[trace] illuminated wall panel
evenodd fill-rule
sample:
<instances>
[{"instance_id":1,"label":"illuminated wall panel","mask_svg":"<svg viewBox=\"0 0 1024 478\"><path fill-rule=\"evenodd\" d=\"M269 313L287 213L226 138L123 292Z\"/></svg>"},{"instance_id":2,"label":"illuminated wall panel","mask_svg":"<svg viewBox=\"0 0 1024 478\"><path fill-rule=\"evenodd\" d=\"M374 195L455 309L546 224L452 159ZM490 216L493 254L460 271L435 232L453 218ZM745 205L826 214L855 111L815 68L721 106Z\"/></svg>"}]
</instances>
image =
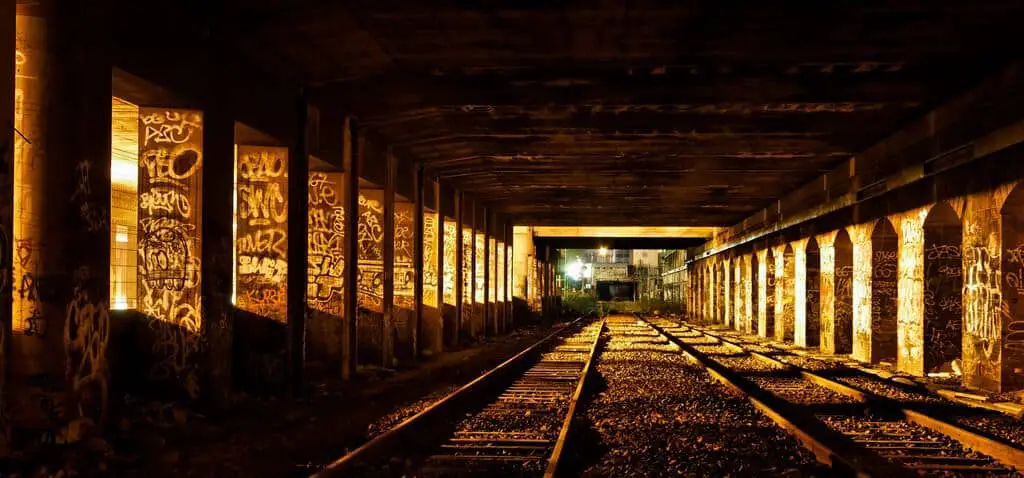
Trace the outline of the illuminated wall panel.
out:
<instances>
[{"instance_id":1,"label":"illuminated wall panel","mask_svg":"<svg viewBox=\"0 0 1024 478\"><path fill-rule=\"evenodd\" d=\"M310 174L308 195L309 205L308 236L308 284L307 301L312 308L340 317L343 316L344 272L344 214L343 199L341 194L344 174L335 172L326 173L316 172Z\"/></svg>"},{"instance_id":2,"label":"illuminated wall panel","mask_svg":"<svg viewBox=\"0 0 1024 478\"><path fill-rule=\"evenodd\" d=\"M287 285L287 173L288 149L281 147L251 146L239 145L237 152L237 191L237 236L236 240L237 266L236 272L237 280L236 303L239 308L283 323L287 321L286 289Z\"/></svg>"},{"instance_id":3,"label":"illuminated wall panel","mask_svg":"<svg viewBox=\"0 0 1024 478\"><path fill-rule=\"evenodd\" d=\"M472 323L472 308L474 296L473 267L473 232L471 228L463 227L462 244L463 263L462 276L463 325L467 327Z\"/></svg>"},{"instance_id":4,"label":"illuminated wall panel","mask_svg":"<svg viewBox=\"0 0 1024 478\"><path fill-rule=\"evenodd\" d=\"M410 310L414 308L415 270L414 265L413 215L416 209L412 203L404 202L396 202L394 216L394 302L396 306Z\"/></svg>"},{"instance_id":5,"label":"illuminated wall panel","mask_svg":"<svg viewBox=\"0 0 1024 478\"><path fill-rule=\"evenodd\" d=\"M506 253L507 253L504 242L498 240L495 247L496 249L495 257L496 263L495 269L496 285L496 297L498 302L506 302L506 284L507 276L505 268L506 260Z\"/></svg>"},{"instance_id":6,"label":"illuminated wall panel","mask_svg":"<svg viewBox=\"0 0 1024 478\"><path fill-rule=\"evenodd\" d=\"M383 309L383 196L383 190L361 190L359 195L358 248L358 297L359 307L375 312L382 313Z\"/></svg>"},{"instance_id":7,"label":"illuminated wall panel","mask_svg":"<svg viewBox=\"0 0 1024 478\"><path fill-rule=\"evenodd\" d=\"M486 240L483 233L476 232L474 241L476 252L475 256L476 258L474 280L475 287L474 290L474 299L477 304L483 304L485 300L485 278L487 272L485 268L486 256Z\"/></svg>"},{"instance_id":8,"label":"illuminated wall panel","mask_svg":"<svg viewBox=\"0 0 1024 478\"><path fill-rule=\"evenodd\" d=\"M497 267L497 256L496 252L497 242L493 237L488 240L488 255L489 259L488 266L488 283L487 292L490 303L494 304L497 300L497 279L496 275Z\"/></svg>"},{"instance_id":9,"label":"illuminated wall panel","mask_svg":"<svg viewBox=\"0 0 1024 478\"><path fill-rule=\"evenodd\" d=\"M199 351L201 323L200 307L201 225L202 113L197 111L154 108L141 108L139 114L139 132L140 158L138 164L139 207L138 214L138 310L153 319L150 323L155 335L154 351L159 360L151 371L155 379L175 378L194 398L198 393L198 382L193 355Z\"/></svg>"},{"instance_id":10,"label":"illuminated wall panel","mask_svg":"<svg viewBox=\"0 0 1024 478\"><path fill-rule=\"evenodd\" d=\"M445 219L444 224L444 233L443 237L444 243L443 277L444 283L444 304L455 306L456 302L456 283L458 271L456 270L457 264L457 257L459 250L456 240L457 228L455 221L450 219Z\"/></svg>"},{"instance_id":11,"label":"illuminated wall panel","mask_svg":"<svg viewBox=\"0 0 1024 478\"><path fill-rule=\"evenodd\" d=\"M438 216L435 212L428 209L424 209L423 220L423 242L422 247L423 253L422 257L423 261L423 296L422 301L423 305L435 308L439 306L437 292L438 291L439 269L437 250L438 230Z\"/></svg>"},{"instance_id":12,"label":"illuminated wall panel","mask_svg":"<svg viewBox=\"0 0 1024 478\"><path fill-rule=\"evenodd\" d=\"M39 80L43 71L46 49L45 22L40 18L17 15L16 20L15 86L14 97L15 110L14 159L13 249L13 303L12 326L14 332L29 335L42 334L44 330L40 301L35 286L35 278L41 274L39 259L43 245L40 241L42 234L42 198L35 197L34 185L42 184L44 171L41 166L44 152L38 148L46 134L45 118L41 111L46 92L46 84Z\"/></svg>"},{"instance_id":13,"label":"illuminated wall panel","mask_svg":"<svg viewBox=\"0 0 1024 478\"><path fill-rule=\"evenodd\" d=\"M111 279L110 286L111 308L117 310L132 309L136 308L138 291L137 274L138 177L139 136L139 110L137 106L116 98L112 98L111 204L111 225L110 229L111 259Z\"/></svg>"},{"instance_id":14,"label":"illuminated wall panel","mask_svg":"<svg viewBox=\"0 0 1024 478\"><path fill-rule=\"evenodd\" d=\"M513 254L514 254L513 248L509 245L506 249L506 257L505 257L507 273L506 282L506 300L511 301L513 295L514 289L513 281L515 277L513 264L514 264Z\"/></svg>"}]
</instances>

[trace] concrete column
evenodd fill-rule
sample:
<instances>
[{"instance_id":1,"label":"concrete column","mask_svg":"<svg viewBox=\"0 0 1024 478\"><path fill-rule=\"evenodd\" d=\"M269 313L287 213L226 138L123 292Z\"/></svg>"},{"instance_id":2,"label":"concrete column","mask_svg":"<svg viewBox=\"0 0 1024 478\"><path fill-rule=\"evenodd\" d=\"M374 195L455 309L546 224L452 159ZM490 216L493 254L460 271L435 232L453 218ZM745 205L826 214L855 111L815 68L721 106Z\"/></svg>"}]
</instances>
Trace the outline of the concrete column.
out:
<instances>
[{"instance_id":1,"label":"concrete column","mask_svg":"<svg viewBox=\"0 0 1024 478\"><path fill-rule=\"evenodd\" d=\"M757 271L754 269L756 257L755 252L745 256L744 267L744 275L746 279L743 286L744 305L744 315L743 332L750 334L754 332L755 328L755 312L754 307L757 300L758 285Z\"/></svg>"},{"instance_id":2,"label":"concrete column","mask_svg":"<svg viewBox=\"0 0 1024 478\"><path fill-rule=\"evenodd\" d=\"M12 328L12 280L0 281L0 456L6 456L9 449L10 436L8 376L12 367L9 360ZM0 3L0 65L0 91L13 92L15 88L16 14L14 0L5 0ZM0 132L0 144L6 145L0 151L0 204L13 206L14 196L14 150L11 146L16 141L14 127L5 127ZM0 207L0 274L8 278L13 276L12 264L13 248L12 239L13 223L12 217L13 207ZM14 94L7 94L0 97L0 124L15 125L15 115Z\"/></svg>"},{"instance_id":3,"label":"concrete column","mask_svg":"<svg viewBox=\"0 0 1024 478\"><path fill-rule=\"evenodd\" d=\"M898 241L897 267L898 271L897 342L897 366L900 371L918 376L925 376L924 363L924 234L923 225L930 207L921 207L893 216L893 222L897 225Z\"/></svg>"},{"instance_id":4,"label":"concrete column","mask_svg":"<svg viewBox=\"0 0 1024 478\"><path fill-rule=\"evenodd\" d=\"M774 256L769 249L763 249L757 252L758 256L758 285L759 289L758 294L758 335L765 338L774 336L775 300L775 289L774 285L776 280L775 273L776 268Z\"/></svg>"},{"instance_id":5,"label":"concrete column","mask_svg":"<svg viewBox=\"0 0 1024 478\"><path fill-rule=\"evenodd\" d=\"M348 379L355 375L358 358L358 251L359 201L359 178L364 148L364 137L359 133L357 124L354 118L348 117L344 119L341 133L342 137L344 181L343 196L344 220L344 265L344 302L343 319L345 323L345 336L343 342L343 378Z\"/></svg>"},{"instance_id":6,"label":"concrete column","mask_svg":"<svg viewBox=\"0 0 1024 478\"><path fill-rule=\"evenodd\" d=\"M497 334L496 324L492 323L494 316L491 306L492 300L490 293L491 282L490 271L491 263L490 259L491 253L491 247L490 243L492 223L490 211L485 208L483 231L483 258L477 258L483 262L483 305L482 310L485 335L491 336Z\"/></svg>"},{"instance_id":7,"label":"concrete column","mask_svg":"<svg viewBox=\"0 0 1024 478\"><path fill-rule=\"evenodd\" d=\"M413 315L411 353L413 358L418 358L420 354L420 339L422 334L424 318L424 282L425 278L424 269L424 194L426 194L425 179L422 164L417 164L411 172L414 176L413 236L413 265L415 277L413 295Z\"/></svg>"},{"instance_id":8,"label":"concrete column","mask_svg":"<svg viewBox=\"0 0 1024 478\"><path fill-rule=\"evenodd\" d=\"M383 299L382 354L382 366L386 368L396 366L395 349L395 323L394 290L395 240L395 186L397 170L396 159L389 146L385 158L386 164L383 205Z\"/></svg>"},{"instance_id":9,"label":"concrete column","mask_svg":"<svg viewBox=\"0 0 1024 478\"><path fill-rule=\"evenodd\" d=\"M1017 238L1003 237L1006 232L1016 232L1017 224L1011 218L1004 233L1003 223L1008 219L1003 217L1004 205L1013 189L1013 185L1004 185L988 191L966 195L963 218L963 321L963 383L966 387L995 392L1008 391L1013 383L1014 368L1024 368L1024 364L1005 359L1003 347L1003 334L1015 320L1009 324L1003 313L1005 280L1001 280L1005 263L1002 256L1005 248L1014 251L1017 246ZM1014 319L1020 316L1015 301L1007 303Z\"/></svg>"},{"instance_id":10,"label":"concrete column","mask_svg":"<svg viewBox=\"0 0 1024 478\"><path fill-rule=\"evenodd\" d=\"M852 253L853 257L852 296L853 307L852 334L853 339L852 354L855 359L867 362L871 361L872 307L871 301L872 263L872 247L871 236L875 226L874 222L848 226L849 235L853 246Z\"/></svg>"},{"instance_id":11,"label":"concrete column","mask_svg":"<svg viewBox=\"0 0 1024 478\"><path fill-rule=\"evenodd\" d=\"M13 5L3 6L8 64L16 65L17 77L12 88L10 75L5 76L7 96L14 98L14 108L6 99L7 130L17 129L2 149L6 159L13 142L14 201L3 203L3 265L14 264L5 285L14 280L12 334L0 336L6 348L4 363L9 373L4 400L8 405L9 419L16 435L36 440L46 429L52 430L82 416L102 425L109 415L111 380L109 356L111 347L110 294L111 97L110 12L109 2L72 0L23 6L28 16L18 15L15 26ZM12 163L7 161L1 174L5 190L10 192ZM10 249L14 248L14 262L7 261ZM16 57L12 42L17 29Z\"/></svg>"},{"instance_id":12,"label":"concrete column","mask_svg":"<svg viewBox=\"0 0 1024 478\"><path fill-rule=\"evenodd\" d=\"M742 331L744 323L747 319L745 308L744 296L745 284L747 280L743 273L744 270L745 256L739 256L734 259L734 299L733 303L734 313L733 328L738 331Z\"/></svg>"},{"instance_id":13,"label":"concrete column","mask_svg":"<svg viewBox=\"0 0 1024 478\"><path fill-rule=\"evenodd\" d=\"M819 349L822 353L834 354L836 349L836 338L835 334L836 326L836 313L835 309L836 299L835 289L836 277L835 249L834 244L836 232L835 231L815 236L815 238L819 246L820 262L820 286L819 290L820 304L819 314L821 326L820 328Z\"/></svg>"},{"instance_id":14,"label":"concrete column","mask_svg":"<svg viewBox=\"0 0 1024 478\"><path fill-rule=\"evenodd\" d=\"M792 341L795 327L794 318L794 291L793 287L795 271L793 264L793 255L791 246L787 244L778 246L773 249L776 269L775 274L776 280L775 285L775 321L774 338L778 341Z\"/></svg>"},{"instance_id":15,"label":"concrete column","mask_svg":"<svg viewBox=\"0 0 1024 478\"><path fill-rule=\"evenodd\" d=\"M234 318L234 308L232 302L233 257L234 249L232 224L234 220L233 212L234 188L224 186L233 182L234 171L235 122L219 99L226 95L211 94L204 108L203 155L202 209L201 233L202 237L201 299L203 314L202 330L206 340L205 363L201 370L204 374L200 388L205 402L217 409L228 407L232 382L232 357ZM219 81L220 75L211 74L209 79L212 91L226 91L226 86Z\"/></svg>"},{"instance_id":16,"label":"concrete column","mask_svg":"<svg viewBox=\"0 0 1024 478\"><path fill-rule=\"evenodd\" d=\"M309 213L308 202L309 144L310 112L305 98L301 97L297 99L296 128L295 135L288 165L288 189L289 193L288 208L288 245L287 256L288 264L308 265L308 246L307 242ZM307 303L307 274L300 265L287 274L287 303L289 376L289 388L291 396L300 396L304 394L305 378L304 374Z\"/></svg>"},{"instance_id":17,"label":"concrete column","mask_svg":"<svg viewBox=\"0 0 1024 478\"><path fill-rule=\"evenodd\" d=\"M463 224L465 207L462 192L455 191L454 197L455 211L455 272L454 280L455 282L455 329L452 335L455 339L453 343L456 347L460 344L464 323L467 319L464 312L465 306L464 296L465 268L464 237L464 229Z\"/></svg>"}]
</instances>

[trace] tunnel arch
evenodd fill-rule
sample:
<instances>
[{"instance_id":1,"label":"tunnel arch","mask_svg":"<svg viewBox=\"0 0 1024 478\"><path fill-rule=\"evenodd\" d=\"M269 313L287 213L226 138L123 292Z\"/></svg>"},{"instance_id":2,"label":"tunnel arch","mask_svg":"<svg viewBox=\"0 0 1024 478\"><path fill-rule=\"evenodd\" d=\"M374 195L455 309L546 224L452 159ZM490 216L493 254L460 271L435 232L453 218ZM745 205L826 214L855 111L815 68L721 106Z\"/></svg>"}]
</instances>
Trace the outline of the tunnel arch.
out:
<instances>
[{"instance_id":1,"label":"tunnel arch","mask_svg":"<svg viewBox=\"0 0 1024 478\"><path fill-rule=\"evenodd\" d=\"M795 329L795 303L794 290L795 274L794 251L791 243L787 243L783 249L782 256L782 264L783 270L776 287L777 301L781 301L781 305L776 305L777 311L782 314L776 318L775 340L782 342L793 342ZM781 292L777 289L781 287Z\"/></svg>"},{"instance_id":2,"label":"tunnel arch","mask_svg":"<svg viewBox=\"0 0 1024 478\"><path fill-rule=\"evenodd\" d=\"M764 319L763 324L759 324L759 335L763 337L769 338L774 336L775 324L775 315L776 287L774 251L770 248L766 248L765 259L765 288Z\"/></svg>"},{"instance_id":3,"label":"tunnel arch","mask_svg":"<svg viewBox=\"0 0 1024 478\"><path fill-rule=\"evenodd\" d=\"M1024 186L1017 184L1012 190L1001 208L1001 222L1002 252L1001 268L1002 276L1001 293L1004 315L1002 329L993 331L992 335L1002 335L1003 352L1002 377L1002 388L1012 390L1024 387L1024 375L1012 371L1024 368Z\"/></svg>"},{"instance_id":4,"label":"tunnel arch","mask_svg":"<svg viewBox=\"0 0 1024 478\"><path fill-rule=\"evenodd\" d=\"M963 229L961 219L949 203L940 200L929 212L924 223L924 340L923 342L925 372L936 372L949 362L961 358L962 342L962 294L963 282L962 253Z\"/></svg>"},{"instance_id":5,"label":"tunnel arch","mask_svg":"<svg viewBox=\"0 0 1024 478\"><path fill-rule=\"evenodd\" d=\"M852 354L853 335L853 243L846 229L839 229L834 240L834 292L835 296L833 336L836 354Z\"/></svg>"},{"instance_id":6,"label":"tunnel arch","mask_svg":"<svg viewBox=\"0 0 1024 478\"><path fill-rule=\"evenodd\" d=\"M820 343L820 332L821 328L820 317L820 253L817 240L811 236L806 244L804 270L806 295L804 304L797 304L798 307L804 307L805 319L803 332L805 337L807 347L817 348Z\"/></svg>"},{"instance_id":7,"label":"tunnel arch","mask_svg":"<svg viewBox=\"0 0 1024 478\"><path fill-rule=\"evenodd\" d=\"M871 237L872 254L871 263L871 363L884 362L896 364L898 350L897 328L898 300L898 236L893 225L886 217L877 222Z\"/></svg>"}]
</instances>

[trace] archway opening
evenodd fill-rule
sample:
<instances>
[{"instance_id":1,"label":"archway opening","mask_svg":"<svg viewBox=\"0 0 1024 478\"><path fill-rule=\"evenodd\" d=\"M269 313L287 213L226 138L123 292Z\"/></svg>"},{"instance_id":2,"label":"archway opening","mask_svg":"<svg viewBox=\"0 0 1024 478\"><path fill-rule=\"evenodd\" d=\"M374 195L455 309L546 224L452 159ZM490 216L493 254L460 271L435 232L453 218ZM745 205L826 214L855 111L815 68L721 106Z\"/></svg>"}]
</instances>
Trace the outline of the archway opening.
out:
<instances>
[{"instance_id":1,"label":"archway opening","mask_svg":"<svg viewBox=\"0 0 1024 478\"><path fill-rule=\"evenodd\" d=\"M835 354L847 354L852 353L853 335L853 329L852 325L853 317L852 297L853 289L853 245L849 235L845 229L840 229L837 233L834 243L834 258L835 278L834 291L835 295L834 332Z\"/></svg>"},{"instance_id":2,"label":"archway opening","mask_svg":"<svg viewBox=\"0 0 1024 478\"><path fill-rule=\"evenodd\" d=\"M806 248L805 274L806 294L805 304L796 304L805 307L805 328L806 346L817 348L820 343L820 253L817 242L813 237L808 240Z\"/></svg>"},{"instance_id":3,"label":"archway opening","mask_svg":"<svg viewBox=\"0 0 1024 478\"><path fill-rule=\"evenodd\" d=\"M886 219L882 219L877 224L872 235L871 326L871 363L885 362L895 364L898 351L897 328L898 294L898 237L892 224Z\"/></svg>"},{"instance_id":4,"label":"archway opening","mask_svg":"<svg viewBox=\"0 0 1024 478\"><path fill-rule=\"evenodd\" d=\"M962 261L962 224L954 209L947 202L939 202L929 213L924 224L924 278L925 282L924 299L924 367L927 372L952 372L960 368L953 365L953 361L960 359L962 347L962 288L963 284Z\"/></svg>"},{"instance_id":5,"label":"archway opening","mask_svg":"<svg viewBox=\"0 0 1024 478\"><path fill-rule=\"evenodd\" d=\"M787 244L783 250L782 264L783 270L776 287L782 287L781 292L777 290L777 300L781 300L781 307L777 305L777 309L781 314L776 320L775 340L789 342L794 342L795 324L795 301L794 292L795 272L794 253L791 245Z\"/></svg>"}]
</instances>

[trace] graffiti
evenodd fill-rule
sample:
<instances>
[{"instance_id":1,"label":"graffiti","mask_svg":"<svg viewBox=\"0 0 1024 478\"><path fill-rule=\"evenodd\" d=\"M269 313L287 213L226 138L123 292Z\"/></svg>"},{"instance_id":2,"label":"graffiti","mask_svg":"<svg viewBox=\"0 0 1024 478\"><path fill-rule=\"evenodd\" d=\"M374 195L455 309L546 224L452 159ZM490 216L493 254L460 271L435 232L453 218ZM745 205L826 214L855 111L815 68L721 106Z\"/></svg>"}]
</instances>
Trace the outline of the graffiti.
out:
<instances>
[{"instance_id":1,"label":"graffiti","mask_svg":"<svg viewBox=\"0 0 1024 478\"><path fill-rule=\"evenodd\" d=\"M998 341L999 312L1001 308L1001 293L998 278L997 269L1000 258L998 253L992 253L986 246L966 246L963 251L964 273L963 295L966 307L963 315L966 332L980 342L986 358L993 360L998 352L995 347Z\"/></svg>"},{"instance_id":2,"label":"graffiti","mask_svg":"<svg viewBox=\"0 0 1024 478\"><path fill-rule=\"evenodd\" d=\"M395 203L394 222L394 267L393 272L394 280L393 287L395 305L411 310L414 306L415 270L413 265L414 253L413 228L413 220L414 208L411 203Z\"/></svg>"},{"instance_id":3,"label":"graffiti","mask_svg":"<svg viewBox=\"0 0 1024 478\"><path fill-rule=\"evenodd\" d=\"M474 242L472 229L464 227L462 237L462 248L463 260L462 264L463 324L468 327L472 322L473 312L472 305L474 301L474 281L473 277L474 267L473 257L474 253ZM540 277L540 271L538 267L536 271L537 277L537 284L541 284Z\"/></svg>"},{"instance_id":4,"label":"graffiti","mask_svg":"<svg viewBox=\"0 0 1024 478\"><path fill-rule=\"evenodd\" d=\"M307 299L311 305L319 310L341 316L342 306L344 270L344 209L341 201L340 186L342 178L342 173L311 173L309 180L308 260L307 277ZM283 258L286 238L283 234L274 234L273 248ZM263 243L261 254L267 254L267 243Z\"/></svg>"},{"instance_id":5,"label":"graffiti","mask_svg":"<svg viewBox=\"0 0 1024 478\"><path fill-rule=\"evenodd\" d=\"M444 233L443 238L444 242L443 277L443 299L445 304L452 305L456 305L457 257L458 253L457 244L457 228L455 222L450 220L444 220Z\"/></svg>"},{"instance_id":6,"label":"graffiti","mask_svg":"<svg viewBox=\"0 0 1024 478\"><path fill-rule=\"evenodd\" d=\"M506 301L506 292L505 255L505 244L501 241L497 241L495 245L495 252L494 256L495 266L495 289L496 299L498 302L502 302Z\"/></svg>"},{"instance_id":7,"label":"graffiti","mask_svg":"<svg viewBox=\"0 0 1024 478\"><path fill-rule=\"evenodd\" d=\"M383 311L383 284L384 280L383 259L383 193L379 190L369 190L360 192L359 199L359 216L357 232L358 253L357 286L359 307L379 313Z\"/></svg>"},{"instance_id":8,"label":"graffiti","mask_svg":"<svg viewBox=\"0 0 1024 478\"><path fill-rule=\"evenodd\" d=\"M199 311L201 258L197 215L193 207L200 203L202 114L194 111L141 108L139 118L139 132L141 148L139 160L138 249L138 309L150 319L149 328L154 334L153 350L154 360L149 373L154 380L173 380L191 397L198 397L198 357L201 347L201 318Z\"/></svg>"},{"instance_id":9,"label":"graffiti","mask_svg":"<svg viewBox=\"0 0 1024 478\"><path fill-rule=\"evenodd\" d=\"M486 267L487 256L486 249L486 240L483 233L475 233L475 253L476 261L474 267L474 299L476 303L481 304L485 303L486 288L485 286L487 274Z\"/></svg>"},{"instance_id":10,"label":"graffiti","mask_svg":"<svg viewBox=\"0 0 1024 478\"><path fill-rule=\"evenodd\" d=\"M952 259L961 259L960 245L941 244L937 243L936 244L932 244L925 250L925 256L927 260Z\"/></svg>"},{"instance_id":11,"label":"graffiti","mask_svg":"<svg viewBox=\"0 0 1024 478\"><path fill-rule=\"evenodd\" d=\"M287 234L287 149L278 147L239 146L237 165L237 260L236 269L237 279L236 302L238 307L254 314L285 323L287 304L285 291L288 271L287 256L288 239Z\"/></svg>"},{"instance_id":12,"label":"graffiti","mask_svg":"<svg viewBox=\"0 0 1024 478\"><path fill-rule=\"evenodd\" d=\"M175 214L187 219L191 217L191 204L187 195L180 190L175 188L155 187L148 191L144 192L139 195L139 208L147 211L148 214L155 215L163 213L170 214Z\"/></svg>"},{"instance_id":13,"label":"graffiti","mask_svg":"<svg viewBox=\"0 0 1024 478\"><path fill-rule=\"evenodd\" d=\"M194 135L201 131L202 123L201 114L197 112L171 111L163 111L140 115L141 126L140 130L143 134L142 146L147 146L152 142L158 144L174 144L178 145L192 142Z\"/></svg>"},{"instance_id":14,"label":"graffiti","mask_svg":"<svg viewBox=\"0 0 1024 478\"><path fill-rule=\"evenodd\" d=\"M107 303L93 303L85 290L77 289L67 309L64 334L64 341L68 376L79 407L79 415L92 418L98 423L102 423L107 417L108 373L107 352L110 333L110 325Z\"/></svg>"},{"instance_id":15,"label":"graffiti","mask_svg":"<svg viewBox=\"0 0 1024 478\"><path fill-rule=\"evenodd\" d=\"M423 215L423 254L422 258L423 262L423 304L427 306L434 307L438 307L438 286L439 284L437 244L438 238L438 219L436 213L425 211Z\"/></svg>"}]
</instances>

